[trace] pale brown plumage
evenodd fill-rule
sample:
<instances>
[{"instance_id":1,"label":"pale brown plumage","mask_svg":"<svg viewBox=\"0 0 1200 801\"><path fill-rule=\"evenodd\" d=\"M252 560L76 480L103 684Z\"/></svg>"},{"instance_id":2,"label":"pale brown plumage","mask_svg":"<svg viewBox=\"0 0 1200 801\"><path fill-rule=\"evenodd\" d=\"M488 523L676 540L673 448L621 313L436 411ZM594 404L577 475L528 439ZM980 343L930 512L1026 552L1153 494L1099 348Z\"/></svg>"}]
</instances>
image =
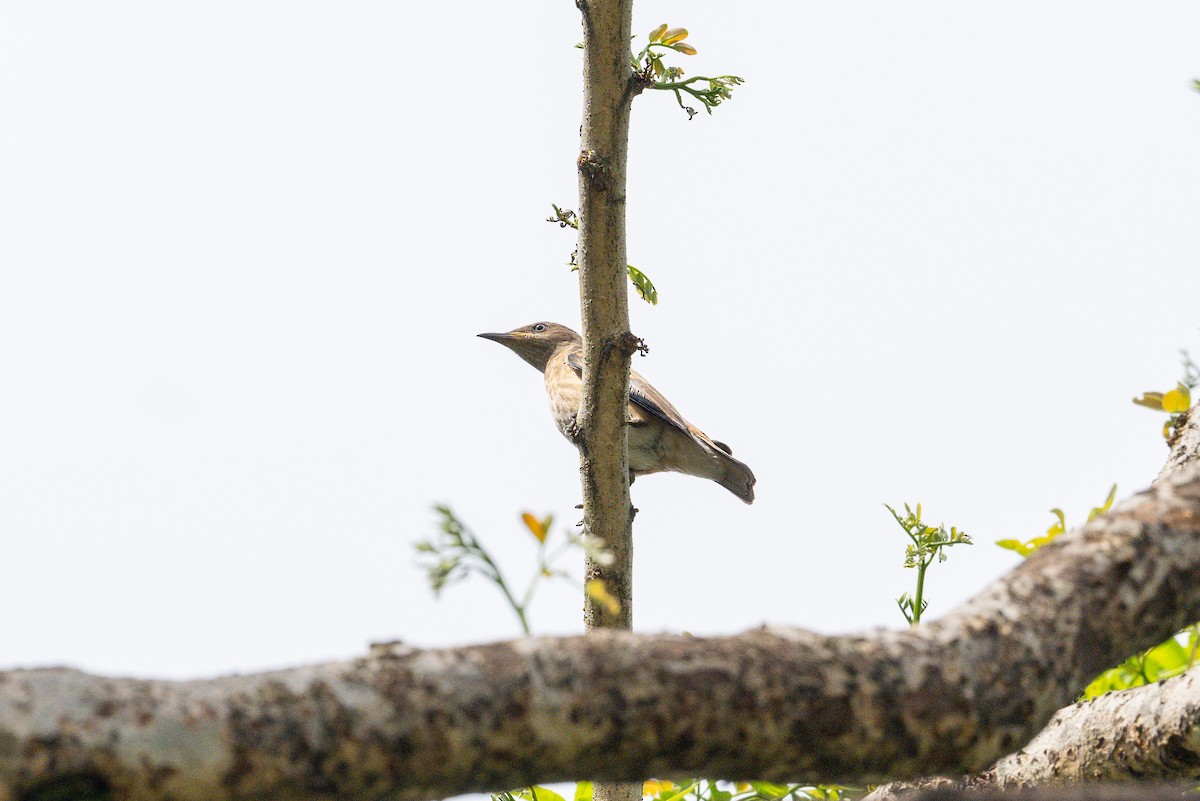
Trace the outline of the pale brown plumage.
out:
<instances>
[{"instance_id":1,"label":"pale brown plumage","mask_svg":"<svg viewBox=\"0 0 1200 801\"><path fill-rule=\"evenodd\" d=\"M714 480L748 504L753 502L755 477L747 466L733 457L728 446L711 438L687 421L668 400L635 371L631 371L628 411L629 431L629 465L632 476L671 471ZM571 329L556 323L540 322L502 333L487 333L480 336L503 344L544 374L552 414L560 431L570 439L582 400L583 347L581 337Z\"/></svg>"}]
</instances>

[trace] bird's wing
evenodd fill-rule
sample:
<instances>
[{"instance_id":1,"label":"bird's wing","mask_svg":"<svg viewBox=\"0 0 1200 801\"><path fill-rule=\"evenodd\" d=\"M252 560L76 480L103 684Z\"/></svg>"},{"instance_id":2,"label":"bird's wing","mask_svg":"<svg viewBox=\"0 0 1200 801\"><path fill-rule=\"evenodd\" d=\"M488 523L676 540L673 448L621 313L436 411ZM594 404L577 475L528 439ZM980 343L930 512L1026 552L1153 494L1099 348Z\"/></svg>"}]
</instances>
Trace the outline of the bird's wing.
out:
<instances>
[{"instance_id":1,"label":"bird's wing","mask_svg":"<svg viewBox=\"0 0 1200 801\"><path fill-rule=\"evenodd\" d=\"M631 370L629 397L631 404L631 421L634 425L647 422L650 417L656 418L707 446L718 448L728 454L732 453L728 446L713 440L701 430L689 423L675 407L657 390L638 373ZM582 377L583 361L582 352L574 351L568 355L567 362Z\"/></svg>"}]
</instances>

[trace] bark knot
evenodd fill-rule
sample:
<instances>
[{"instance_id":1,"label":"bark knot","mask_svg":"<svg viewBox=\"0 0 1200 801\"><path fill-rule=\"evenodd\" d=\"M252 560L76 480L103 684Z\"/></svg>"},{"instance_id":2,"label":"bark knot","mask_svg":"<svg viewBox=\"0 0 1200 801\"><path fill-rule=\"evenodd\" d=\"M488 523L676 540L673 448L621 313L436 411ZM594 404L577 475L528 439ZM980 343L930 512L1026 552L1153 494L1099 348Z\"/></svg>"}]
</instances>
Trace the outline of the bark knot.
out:
<instances>
[{"instance_id":1,"label":"bark knot","mask_svg":"<svg viewBox=\"0 0 1200 801\"><path fill-rule=\"evenodd\" d=\"M612 182L609 161L593 149L585 149L580 154L577 162L579 171L593 189L600 191L605 191L610 188Z\"/></svg>"}]
</instances>

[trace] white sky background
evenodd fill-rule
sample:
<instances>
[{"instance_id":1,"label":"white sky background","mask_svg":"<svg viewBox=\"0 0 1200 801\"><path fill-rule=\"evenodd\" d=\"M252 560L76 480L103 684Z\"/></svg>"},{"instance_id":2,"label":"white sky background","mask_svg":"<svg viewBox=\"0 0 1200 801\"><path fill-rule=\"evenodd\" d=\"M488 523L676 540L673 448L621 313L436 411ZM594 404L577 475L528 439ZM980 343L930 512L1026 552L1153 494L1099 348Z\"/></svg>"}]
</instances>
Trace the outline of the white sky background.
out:
<instances>
[{"instance_id":1,"label":"white sky background","mask_svg":"<svg viewBox=\"0 0 1200 801\"><path fill-rule=\"evenodd\" d=\"M450 501L522 583L533 553L521 510L576 520L577 456L551 425L539 376L512 354L473 335L545 319L579 325L571 234L543 222L552 201L574 208L580 102L579 17L572 3L3 2L0 12L0 666L69 664L104 673L188 677L356 656L374 639L438 645L511 637L517 626L490 586L474 580L433 601L411 547L433 531L432 502ZM977 540L930 574L931 615L943 614L1018 561L991 542L1043 533L1057 504L1077 524L1115 480L1124 496L1149 484L1165 457L1160 417L1128 402L1139 391L1172 387L1184 346L1200 357L1200 94L1200 6L1193 2L645 2L636 9L635 30L686 24L700 54L681 63L690 74L733 72L748 79L726 106L689 122L667 94L635 101L629 188L630 257L661 289L656 309L631 299L633 328L652 348L636 366L696 424L729 444L758 474L758 501L749 508L713 483L653 475L636 483L636 626L642 631L736 632L768 621L835 632L903 624L893 601L915 578L901 567L904 537L881 504L921 500L929 518L966 528ZM577 631L581 600L566 587L548 590L531 615L540 633Z\"/></svg>"}]
</instances>

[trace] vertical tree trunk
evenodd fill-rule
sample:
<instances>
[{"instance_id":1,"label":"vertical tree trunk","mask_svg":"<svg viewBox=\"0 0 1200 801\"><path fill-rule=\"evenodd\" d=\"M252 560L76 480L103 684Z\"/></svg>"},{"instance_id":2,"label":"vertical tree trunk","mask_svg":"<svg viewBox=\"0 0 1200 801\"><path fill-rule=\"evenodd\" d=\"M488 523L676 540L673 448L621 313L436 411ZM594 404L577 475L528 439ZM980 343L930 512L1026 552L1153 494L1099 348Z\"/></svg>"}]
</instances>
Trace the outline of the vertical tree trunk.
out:
<instances>
[{"instance_id":1,"label":"vertical tree trunk","mask_svg":"<svg viewBox=\"0 0 1200 801\"><path fill-rule=\"evenodd\" d=\"M632 507L629 493L626 418L630 361L635 341L629 330L625 225L627 152L630 108L635 91L629 62L632 0L577 0L584 22L584 109L578 165L580 197L579 271L584 349L583 401L579 422L585 532L600 539L615 560L607 566L589 558L586 565L587 580L601 579L608 595L620 604L616 611L591 596L585 596L585 628L632 628ZM594 787L595 801L630 801L641 797L641 784L599 783Z\"/></svg>"},{"instance_id":2,"label":"vertical tree trunk","mask_svg":"<svg viewBox=\"0 0 1200 801\"><path fill-rule=\"evenodd\" d=\"M589 560L586 577L602 579L609 594L620 602L620 611L614 614L591 597L585 601L585 623L588 628L630 628L632 623L631 570L632 509L628 484L626 414L630 360L635 341L629 330L625 228L627 142L633 86L629 57L632 0L580 0L584 26L584 110L579 161L580 213L579 264L582 322L585 356L582 406L579 419L585 527L590 535L600 538L616 560L608 567Z\"/></svg>"}]
</instances>

